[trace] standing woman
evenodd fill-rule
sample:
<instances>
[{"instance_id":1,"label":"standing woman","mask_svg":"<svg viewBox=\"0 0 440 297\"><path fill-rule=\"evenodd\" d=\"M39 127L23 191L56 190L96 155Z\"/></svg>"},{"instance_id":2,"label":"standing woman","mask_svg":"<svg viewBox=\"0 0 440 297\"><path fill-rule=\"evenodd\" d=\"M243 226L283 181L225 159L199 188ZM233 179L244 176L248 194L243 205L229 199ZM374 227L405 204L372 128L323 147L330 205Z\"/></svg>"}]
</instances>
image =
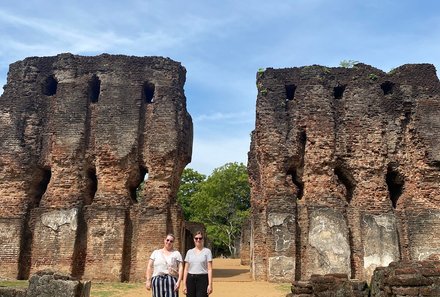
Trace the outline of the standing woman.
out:
<instances>
[{"instance_id":1,"label":"standing woman","mask_svg":"<svg viewBox=\"0 0 440 297\"><path fill-rule=\"evenodd\" d=\"M147 268L146 275L146 287L149 291L152 287L152 297L178 297L178 292L183 272L183 263L181 253L173 249L173 244L176 237L172 234L168 234L164 240L164 247L161 249L154 250L150 257Z\"/></svg>"},{"instance_id":2,"label":"standing woman","mask_svg":"<svg viewBox=\"0 0 440 297\"><path fill-rule=\"evenodd\" d=\"M195 247L187 252L185 259L186 264L185 265L183 283L184 281L184 293L189 297L206 297L213 292L212 281L212 254L210 249L204 247L203 242L203 234L200 230L195 233L194 239Z\"/></svg>"}]
</instances>

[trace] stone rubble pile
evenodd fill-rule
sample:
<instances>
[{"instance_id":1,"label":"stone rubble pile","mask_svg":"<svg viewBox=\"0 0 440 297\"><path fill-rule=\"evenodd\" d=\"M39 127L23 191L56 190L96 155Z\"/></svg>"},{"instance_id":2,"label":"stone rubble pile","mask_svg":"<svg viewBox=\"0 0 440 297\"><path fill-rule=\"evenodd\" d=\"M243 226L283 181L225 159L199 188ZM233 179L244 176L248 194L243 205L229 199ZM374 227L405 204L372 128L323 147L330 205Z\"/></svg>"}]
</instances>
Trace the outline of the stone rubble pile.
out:
<instances>
[{"instance_id":1,"label":"stone rubble pile","mask_svg":"<svg viewBox=\"0 0 440 297\"><path fill-rule=\"evenodd\" d=\"M29 285L27 289L7 288L0 288L0 297L90 297L91 282L89 281L82 282L68 275L48 270L44 270L36 273L29 278Z\"/></svg>"},{"instance_id":2,"label":"stone rubble pile","mask_svg":"<svg viewBox=\"0 0 440 297\"><path fill-rule=\"evenodd\" d=\"M364 281L349 279L347 275L341 274L312 275L310 279L305 281L294 281L291 288L291 293L285 297L387 297L440 297L440 260L433 257L423 261L405 261L393 262L387 267L379 267L375 269L370 286Z\"/></svg>"}]
</instances>

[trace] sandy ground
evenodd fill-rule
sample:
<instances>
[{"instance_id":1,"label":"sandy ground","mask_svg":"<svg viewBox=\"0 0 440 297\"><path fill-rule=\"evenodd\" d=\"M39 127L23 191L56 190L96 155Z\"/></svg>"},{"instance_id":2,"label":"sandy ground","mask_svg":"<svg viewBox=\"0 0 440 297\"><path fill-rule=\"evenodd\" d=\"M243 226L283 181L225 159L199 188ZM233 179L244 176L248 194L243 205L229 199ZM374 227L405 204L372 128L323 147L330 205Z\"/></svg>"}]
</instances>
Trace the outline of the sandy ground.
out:
<instances>
[{"instance_id":1,"label":"sandy ground","mask_svg":"<svg viewBox=\"0 0 440 297\"><path fill-rule=\"evenodd\" d=\"M256 282L251 280L251 278L248 267L240 265L240 259L222 259L216 258L213 262L213 285L214 289L210 297L285 297L290 291L290 284L277 284L265 282ZM151 291L147 292L145 288L134 288L121 295L121 297L126 297L151 296ZM185 296L181 290L179 296L183 297Z\"/></svg>"}]
</instances>

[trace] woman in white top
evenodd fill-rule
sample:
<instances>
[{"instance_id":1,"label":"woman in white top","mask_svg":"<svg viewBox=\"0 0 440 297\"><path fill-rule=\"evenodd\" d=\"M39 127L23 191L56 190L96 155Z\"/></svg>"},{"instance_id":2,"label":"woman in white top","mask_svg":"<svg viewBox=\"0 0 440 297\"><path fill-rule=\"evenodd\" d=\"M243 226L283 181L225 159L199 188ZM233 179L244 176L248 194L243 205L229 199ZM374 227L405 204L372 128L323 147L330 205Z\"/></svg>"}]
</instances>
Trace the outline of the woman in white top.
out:
<instances>
[{"instance_id":1,"label":"woman in white top","mask_svg":"<svg viewBox=\"0 0 440 297\"><path fill-rule=\"evenodd\" d=\"M184 284L184 293L189 297L206 297L213 292L212 279L212 255L211 251L203 246L203 233L199 231L195 233L194 239L195 247L187 252L185 259L186 264L185 265L183 282Z\"/></svg>"},{"instance_id":2,"label":"woman in white top","mask_svg":"<svg viewBox=\"0 0 440 297\"><path fill-rule=\"evenodd\" d=\"M173 244L176 237L172 234L168 234L164 240L164 248L156 250L151 254L147 267L146 276L146 287L149 291L152 287L152 297L178 297L178 292L182 277L183 269L183 263L181 253L173 249Z\"/></svg>"}]
</instances>

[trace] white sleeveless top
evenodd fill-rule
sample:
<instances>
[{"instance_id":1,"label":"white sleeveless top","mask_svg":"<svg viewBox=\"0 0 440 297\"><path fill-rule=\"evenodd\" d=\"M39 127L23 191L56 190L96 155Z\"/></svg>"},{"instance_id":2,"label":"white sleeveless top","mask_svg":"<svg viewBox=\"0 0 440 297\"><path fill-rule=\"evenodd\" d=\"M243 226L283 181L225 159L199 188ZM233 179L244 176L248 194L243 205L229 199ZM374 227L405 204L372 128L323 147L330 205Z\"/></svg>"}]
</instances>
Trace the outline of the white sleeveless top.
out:
<instances>
[{"instance_id":1,"label":"white sleeveless top","mask_svg":"<svg viewBox=\"0 0 440 297\"><path fill-rule=\"evenodd\" d=\"M178 277L178 271L179 263L182 263L182 257L179 251L174 251L167 255L164 254L162 249L157 249L151 254L150 259L153 260L153 272L152 277L162 275L168 274L173 276Z\"/></svg>"}]
</instances>

